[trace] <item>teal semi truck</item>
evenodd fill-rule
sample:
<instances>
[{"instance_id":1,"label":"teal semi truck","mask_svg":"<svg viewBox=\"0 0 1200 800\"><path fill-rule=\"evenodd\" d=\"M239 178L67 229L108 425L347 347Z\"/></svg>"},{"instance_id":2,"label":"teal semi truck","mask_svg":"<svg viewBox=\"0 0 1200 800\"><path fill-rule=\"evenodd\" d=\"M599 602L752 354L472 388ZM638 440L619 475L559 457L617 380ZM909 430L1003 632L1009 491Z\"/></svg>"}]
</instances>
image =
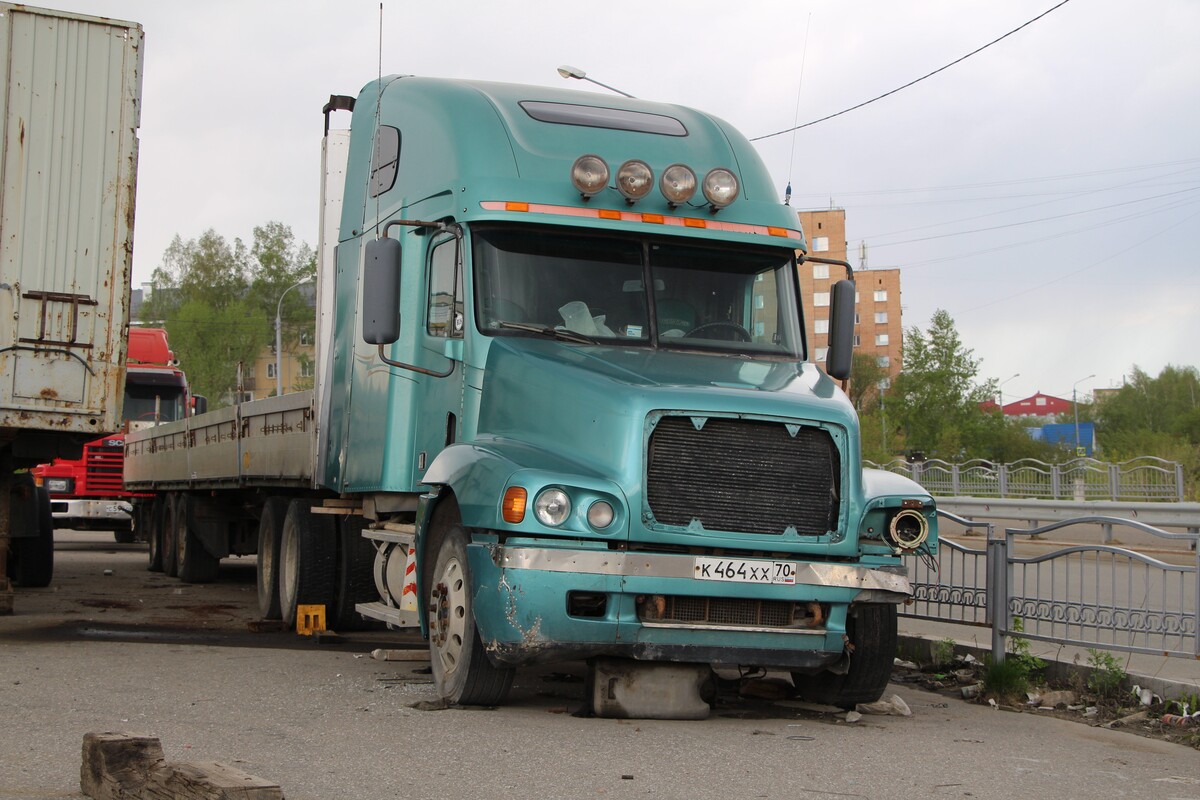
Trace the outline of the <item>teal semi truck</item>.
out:
<instances>
[{"instance_id":1,"label":"teal semi truck","mask_svg":"<svg viewBox=\"0 0 1200 800\"><path fill-rule=\"evenodd\" d=\"M887 684L896 644L896 606L912 594L901 556L936 551L935 503L918 485L895 475L861 469L859 422L838 381L849 376L855 296L852 279L833 289L830 352L824 369L808 360L797 270L809 258L796 213L778 201L767 171L748 141L724 121L682 106L540 87L392 76L367 84L356 98L334 96L326 106L314 389L234 406L128 435L126 487L156 494L135 512L150 533L152 566L194 581L212 579L222 556L258 553L260 611L302 625L315 608L327 627L345 629L367 619L420 629L428 638L435 681L444 698L461 705L502 703L520 666L575 658L608 665L743 665L788 671L803 696L843 705L877 699ZM330 129L338 110L352 111L350 131Z\"/></svg>"}]
</instances>

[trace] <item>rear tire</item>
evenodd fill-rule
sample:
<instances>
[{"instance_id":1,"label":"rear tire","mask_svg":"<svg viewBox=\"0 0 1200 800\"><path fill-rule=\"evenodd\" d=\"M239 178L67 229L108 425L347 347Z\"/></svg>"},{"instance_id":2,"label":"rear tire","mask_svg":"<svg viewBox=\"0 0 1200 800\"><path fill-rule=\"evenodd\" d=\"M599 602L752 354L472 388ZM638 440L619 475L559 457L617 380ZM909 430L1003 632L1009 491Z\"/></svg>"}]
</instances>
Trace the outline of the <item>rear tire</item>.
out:
<instances>
[{"instance_id":1,"label":"rear tire","mask_svg":"<svg viewBox=\"0 0 1200 800\"><path fill-rule=\"evenodd\" d=\"M53 521L48 491L42 488L29 486L36 495L32 498L33 512L26 518L37 527L36 535L29 537L10 538L10 549L8 565L9 575L14 586L28 588L44 588L52 582L54 554ZM14 495L13 503L19 499Z\"/></svg>"},{"instance_id":2,"label":"rear tire","mask_svg":"<svg viewBox=\"0 0 1200 800\"><path fill-rule=\"evenodd\" d=\"M188 524L190 500L187 495L180 495L175 519L176 531L175 535L178 577L185 583L209 583L216 580L219 570L219 560L206 550L202 542Z\"/></svg>"},{"instance_id":3,"label":"rear tire","mask_svg":"<svg viewBox=\"0 0 1200 800\"><path fill-rule=\"evenodd\" d=\"M851 709L860 703L873 703L881 698L890 679L897 648L897 607L893 604L864 604L855 607L847 621L847 634L853 647L847 672L839 675L827 671L811 675L793 672L793 681L799 695L807 701Z\"/></svg>"},{"instance_id":4,"label":"rear tire","mask_svg":"<svg viewBox=\"0 0 1200 800\"><path fill-rule=\"evenodd\" d=\"M281 609L279 583L279 564L282 529L288 509L288 497L269 497L264 504L260 518L258 533L257 560L257 592L259 613L263 619L276 620L281 619Z\"/></svg>"},{"instance_id":5,"label":"rear tire","mask_svg":"<svg viewBox=\"0 0 1200 800\"><path fill-rule=\"evenodd\" d=\"M182 497L179 493L171 493L166 500L161 524L162 558L163 573L169 577L178 577L177 540L177 508Z\"/></svg>"},{"instance_id":6,"label":"rear tire","mask_svg":"<svg viewBox=\"0 0 1200 800\"><path fill-rule=\"evenodd\" d=\"M425 585L428 613L431 666L435 684L441 696L453 705L501 705L509 695L515 670L494 666L487 655L478 632L473 611L470 571L467 555L467 534L459 523L443 531L439 542L431 542L437 555L430 582Z\"/></svg>"},{"instance_id":7,"label":"rear tire","mask_svg":"<svg viewBox=\"0 0 1200 800\"><path fill-rule=\"evenodd\" d=\"M148 564L147 569L152 572L162 572L164 563L163 540L163 523L165 501L160 497L155 497L151 503L142 505L143 512L142 518L146 524L144 534L148 543Z\"/></svg>"},{"instance_id":8,"label":"rear tire","mask_svg":"<svg viewBox=\"0 0 1200 800\"><path fill-rule=\"evenodd\" d=\"M372 627L371 622L360 615L355 608L356 604L379 599L374 577L375 546L361 535L367 521L362 516L348 516L338 521L338 542L336 588L333 609L328 625L336 631L351 631L364 630Z\"/></svg>"},{"instance_id":9,"label":"rear tire","mask_svg":"<svg viewBox=\"0 0 1200 800\"><path fill-rule=\"evenodd\" d=\"M309 510L311 500L295 499L289 504L282 528L279 564L280 616L289 627L295 627L298 605L324 605L327 616L333 608L335 589L336 556L335 523L333 517L326 515L314 515Z\"/></svg>"}]
</instances>

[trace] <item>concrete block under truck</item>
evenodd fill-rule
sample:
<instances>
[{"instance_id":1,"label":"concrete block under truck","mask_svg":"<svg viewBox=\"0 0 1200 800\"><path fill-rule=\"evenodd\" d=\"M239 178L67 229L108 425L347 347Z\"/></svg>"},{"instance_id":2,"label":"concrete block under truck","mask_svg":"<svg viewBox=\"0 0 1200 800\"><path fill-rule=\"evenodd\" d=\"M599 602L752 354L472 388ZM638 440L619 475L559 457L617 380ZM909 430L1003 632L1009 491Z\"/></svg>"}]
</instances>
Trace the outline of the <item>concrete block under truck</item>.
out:
<instances>
[{"instance_id":1,"label":"concrete block under truck","mask_svg":"<svg viewBox=\"0 0 1200 800\"><path fill-rule=\"evenodd\" d=\"M825 370L807 361L797 270L809 258L796 213L778 201L765 167L745 138L720 119L680 106L541 87L390 76L368 84L356 99L334 95L325 109L323 209L317 309L318 351L315 390L247 403L128 436L126 484L137 491L153 491L164 567L190 579L213 577L218 557L259 552L259 609L293 623L300 605L324 605L329 628L351 625L360 615L426 634L438 692L455 704L497 704L506 700L516 667L585 658L592 668L592 709L608 716L704 716L700 689L714 664L790 671L802 695L845 706L879 698L888 680L896 646L896 606L912 593L900 556L937 548L932 497L908 479L861 467L858 419L837 381L850 372L855 297L852 279L834 286L830 353ZM330 115L352 109L350 131L330 130Z\"/></svg>"},{"instance_id":2,"label":"concrete block under truck","mask_svg":"<svg viewBox=\"0 0 1200 800\"><path fill-rule=\"evenodd\" d=\"M129 430L138 430L181 419L192 413L203 413L207 399L190 395L186 377L169 347L165 329L132 327L129 331L123 405L123 429L85 444L80 458L58 458L33 470L35 483L48 491L54 529L113 531L117 543L128 543L144 539L145 523L135 525L132 502L134 495L124 489L124 434Z\"/></svg>"},{"instance_id":3,"label":"concrete block under truck","mask_svg":"<svg viewBox=\"0 0 1200 800\"><path fill-rule=\"evenodd\" d=\"M139 24L0 2L0 71L5 79L0 100L0 330L0 613L13 613L13 587L46 587L53 578L54 544L48 494L35 486L29 469L57 457L78 458L86 442L120 429L128 319L140 108L143 32Z\"/></svg>"}]
</instances>

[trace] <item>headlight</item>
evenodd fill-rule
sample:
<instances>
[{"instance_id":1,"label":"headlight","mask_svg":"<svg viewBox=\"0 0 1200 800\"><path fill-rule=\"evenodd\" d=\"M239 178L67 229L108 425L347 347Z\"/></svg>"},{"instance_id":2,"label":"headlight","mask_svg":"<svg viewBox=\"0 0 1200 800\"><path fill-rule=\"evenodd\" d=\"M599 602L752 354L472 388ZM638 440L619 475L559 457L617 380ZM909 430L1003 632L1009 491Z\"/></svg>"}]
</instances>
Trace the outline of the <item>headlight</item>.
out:
<instances>
[{"instance_id":1,"label":"headlight","mask_svg":"<svg viewBox=\"0 0 1200 800\"><path fill-rule=\"evenodd\" d=\"M692 169L683 164L673 164L664 171L659 181L660 191L671 205L678 205L688 202L695 193L697 185L696 175Z\"/></svg>"},{"instance_id":2,"label":"headlight","mask_svg":"<svg viewBox=\"0 0 1200 800\"><path fill-rule=\"evenodd\" d=\"M613 507L607 502L602 500L598 500L589 507L587 514L588 523L594 528L600 530L608 527L613 521L615 515Z\"/></svg>"},{"instance_id":3,"label":"headlight","mask_svg":"<svg viewBox=\"0 0 1200 800\"><path fill-rule=\"evenodd\" d=\"M557 488L549 488L539 494L535 501L534 508L537 519L543 524L550 527L556 527L562 525L568 517L571 511L571 502L566 492Z\"/></svg>"},{"instance_id":4,"label":"headlight","mask_svg":"<svg viewBox=\"0 0 1200 800\"><path fill-rule=\"evenodd\" d=\"M73 490L73 479L69 478L46 478L44 482L44 487L49 494L70 494Z\"/></svg>"},{"instance_id":5,"label":"headlight","mask_svg":"<svg viewBox=\"0 0 1200 800\"><path fill-rule=\"evenodd\" d=\"M737 198L739 191L738 181L730 170L723 168L717 168L712 170L705 176L703 184L703 192L706 198L714 208L722 208L728 206Z\"/></svg>"},{"instance_id":6,"label":"headlight","mask_svg":"<svg viewBox=\"0 0 1200 800\"><path fill-rule=\"evenodd\" d=\"M607 163L597 155L582 155L573 163L571 170L571 179L574 186L585 198L589 198L601 192L607 187L609 176L609 169Z\"/></svg>"},{"instance_id":7,"label":"headlight","mask_svg":"<svg viewBox=\"0 0 1200 800\"><path fill-rule=\"evenodd\" d=\"M638 160L628 160L618 169L616 185L621 194L631 203L642 198L653 189L653 171L646 162Z\"/></svg>"}]
</instances>

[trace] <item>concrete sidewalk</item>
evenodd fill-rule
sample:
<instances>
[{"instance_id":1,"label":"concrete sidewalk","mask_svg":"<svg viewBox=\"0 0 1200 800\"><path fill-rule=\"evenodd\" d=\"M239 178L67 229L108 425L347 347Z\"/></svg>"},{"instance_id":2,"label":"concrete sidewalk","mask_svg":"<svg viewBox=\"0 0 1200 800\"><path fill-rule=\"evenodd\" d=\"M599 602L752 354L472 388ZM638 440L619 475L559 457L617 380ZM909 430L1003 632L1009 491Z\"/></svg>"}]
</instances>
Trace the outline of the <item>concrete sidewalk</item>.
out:
<instances>
[{"instance_id":1,"label":"concrete sidewalk","mask_svg":"<svg viewBox=\"0 0 1200 800\"><path fill-rule=\"evenodd\" d=\"M1115 651L1097 647L1101 651L1111 653L1129 675L1128 683L1150 689L1165 699L1173 699L1181 695L1200 693L1200 660ZM981 660L991 653L991 628L900 617L900 652L930 658L933 645L948 637ZM1090 669L1088 649L1028 639L1031 654L1047 662L1049 676L1064 677L1075 671Z\"/></svg>"}]
</instances>

